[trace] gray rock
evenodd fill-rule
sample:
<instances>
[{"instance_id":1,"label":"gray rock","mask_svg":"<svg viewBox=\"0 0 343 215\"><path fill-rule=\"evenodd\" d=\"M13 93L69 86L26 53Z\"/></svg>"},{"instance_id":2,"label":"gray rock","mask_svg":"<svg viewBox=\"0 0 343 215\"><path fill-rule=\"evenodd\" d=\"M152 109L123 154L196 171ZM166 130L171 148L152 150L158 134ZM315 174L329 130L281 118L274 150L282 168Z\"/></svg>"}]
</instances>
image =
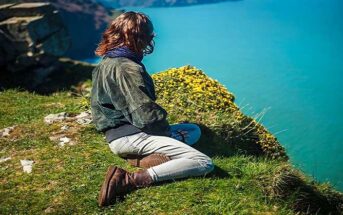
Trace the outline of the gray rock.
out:
<instances>
[{"instance_id":1,"label":"gray rock","mask_svg":"<svg viewBox=\"0 0 343 215\"><path fill-rule=\"evenodd\" d=\"M51 124L55 122L60 122L68 118L68 114L66 112L63 112L55 114L50 114L44 117L44 122L48 124Z\"/></svg>"},{"instance_id":2,"label":"gray rock","mask_svg":"<svg viewBox=\"0 0 343 215\"><path fill-rule=\"evenodd\" d=\"M0 158L0 163L3 163L7 161L13 159L10 157L3 157L5 158Z\"/></svg>"},{"instance_id":3,"label":"gray rock","mask_svg":"<svg viewBox=\"0 0 343 215\"><path fill-rule=\"evenodd\" d=\"M90 124L92 121L92 116L90 111L84 111L86 112L81 112L79 115L75 116L76 120L76 122L82 125Z\"/></svg>"},{"instance_id":4,"label":"gray rock","mask_svg":"<svg viewBox=\"0 0 343 215\"><path fill-rule=\"evenodd\" d=\"M31 173L32 172L32 168L34 161L30 160L20 160L20 162L23 168L23 171L27 173Z\"/></svg>"},{"instance_id":5,"label":"gray rock","mask_svg":"<svg viewBox=\"0 0 343 215\"><path fill-rule=\"evenodd\" d=\"M67 125L65 125L61 127L62 132L63 131L65 131L69 130L70 127Z\"/></svg>"},{"instance_id":6,"label":"gray rock","mask_svg":"<svg viewBox=\"0 0 343 215\"><path fill-rule=\"evenodd\" d=\"M15 129L16 126L10 126L12 127L8 127L0 130L0 138L3 137L9 137L11 132Z\"/></svg>"},{"instance_id":7,"label":"gray rock","mask_svg":"<svg viewBox=\"0 0 343 215\"><path fill-rule=\"evenodd\" d=\"M61 19L59 12L49 3L23 3L19 4L7 4L0 7L0 68L3 70L0 78L4 83L0 81L0 85L9 85L13 82L20 86L28 84L28 88L33 88L44 81L46 77L58 69L58 58L67 51L71 44L67 30ZM21 79L15 78L19 75L23 76Z\"/></svg>"},{"instance_id":8,"label":"gray rock","mask_svg":"<svg viewBox=\"0 0 343 215\"><path fill-rule=\"evenodd\" d=\"M59 143L58 143L60 147L62 147L66 144L71 142L71 139L67 137L63 137L59 139Z\"/></svg>"},{"instance_id":9,"label":"gray rock","mask_svg":"<svg viewBox=\"0 0 343 215\"><path fill-rule=\"evenodd\" d=\"M36 2L34 3L24 3L18 4L14 3L10 4L6 4L1 7L0 6L1 13L0 20L6 19L10 17L28 17L40 15L44 15L48 13L53 13L56 9L49 4L50 3L42 2Z\"/></svg>"}]
</instances>

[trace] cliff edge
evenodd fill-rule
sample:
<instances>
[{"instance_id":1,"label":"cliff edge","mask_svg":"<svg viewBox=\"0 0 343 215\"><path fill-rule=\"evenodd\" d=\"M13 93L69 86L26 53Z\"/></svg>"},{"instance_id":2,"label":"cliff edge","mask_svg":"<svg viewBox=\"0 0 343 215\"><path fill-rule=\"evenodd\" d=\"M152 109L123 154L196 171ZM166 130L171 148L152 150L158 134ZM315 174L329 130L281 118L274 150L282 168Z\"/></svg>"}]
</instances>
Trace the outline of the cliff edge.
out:
<instances>
[{"instance_id":1,"label":"cliff edge","mask_svg":"<svg viewBox=\"0 0 343 215\"><path fill-rule=\"evenodd\" d=\"M46 213L60 213L64 214L77 213L89 214L98 213L139 214L293 214L342 214L343 204L343 194L334 190L328 183L319 183L295 168L288 162L286 153L275 137L253 118L244 115L234 103L234 97L223 85L209 77L203 71L191 66L177 68L172 68L153 75L159 103L168 110L170 124L185 120L200 124L203 136L193 147L211 156L215 165L214 171L205 177L191 178L136 191L126 196L124 200L108 208L98 208L96 200L104 174L109 165L116 165L132 171L136 168L131 166L126 161L112 153L104 139L104 135L98 132L90 122L89 104L90 80L80 83L71 89L56 92L48 96L44 96L26 91L8 90L0 92L1 113L0 118L0 161L2 170L0 185L2 195L0 214L27 213L31 214ZM90 65L74 64L68 61L70 71L80 72Z\"/></svg>"}]
</instances>

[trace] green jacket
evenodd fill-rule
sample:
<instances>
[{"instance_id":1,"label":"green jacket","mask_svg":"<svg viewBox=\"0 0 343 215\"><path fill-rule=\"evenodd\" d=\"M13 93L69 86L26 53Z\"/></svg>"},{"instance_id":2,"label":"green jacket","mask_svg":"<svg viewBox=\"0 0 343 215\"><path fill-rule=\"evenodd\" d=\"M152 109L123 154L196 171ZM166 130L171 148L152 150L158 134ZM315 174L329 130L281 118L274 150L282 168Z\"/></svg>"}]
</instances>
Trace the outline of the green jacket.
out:
<instances>
[{"instance_id":1,"label":"green jacket","mask_svg":"<svg viewBox=\"0 0 343 215\"><path fill-rule=\"evenodd\" d=\"M149 134L156 135L171 136L169 122L166 120L167 114L166 110L164 109L155 102L156 98L153 80L150 75L146 72L144 67L127 58L123 57L114 58L104 57L98 65L94 69L92 73L91 108L94 123L98 131L107 131L110 129L117 131L116 137L111 139L118 138L118 129L120 129L120 136L125 136L130 134L130 130L143 131ZM112 141L107 138L108 142Z\"/></svg>"}]
</instances>

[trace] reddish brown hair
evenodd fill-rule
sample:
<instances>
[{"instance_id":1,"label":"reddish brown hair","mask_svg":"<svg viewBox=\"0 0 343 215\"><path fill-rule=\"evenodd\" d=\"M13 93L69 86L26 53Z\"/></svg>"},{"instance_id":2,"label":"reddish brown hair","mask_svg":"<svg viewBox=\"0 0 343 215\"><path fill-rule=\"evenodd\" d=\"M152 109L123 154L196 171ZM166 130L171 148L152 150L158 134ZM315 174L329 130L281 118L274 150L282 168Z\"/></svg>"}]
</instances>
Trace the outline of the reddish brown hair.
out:
<instances>
[{"instance_id":1,"label":"reddish brown hair","mask_svg":"<svg viewBox=\"0 0 343 215\"><path fill-rule=\"evenodd\" d=\"M155 35L153 32L153 26L148 16L142 13L138 12L129 11L122 14L115 18L104 32L101 40L95 52L95 54L99 56L103 56L108 50L118 47L123 46L127 46L133 51L140 54L149 54L153 52L154 48L154 43L153 39Z\"/></svg>"}]
</instances>

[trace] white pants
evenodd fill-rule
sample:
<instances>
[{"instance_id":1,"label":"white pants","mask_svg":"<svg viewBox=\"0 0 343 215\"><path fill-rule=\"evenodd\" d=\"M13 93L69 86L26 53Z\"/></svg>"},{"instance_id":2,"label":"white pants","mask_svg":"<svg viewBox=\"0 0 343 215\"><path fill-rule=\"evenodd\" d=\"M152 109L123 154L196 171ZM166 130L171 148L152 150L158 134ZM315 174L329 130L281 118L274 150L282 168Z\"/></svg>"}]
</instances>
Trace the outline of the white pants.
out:
<instances>
[{"instance_id":1,"label":"white pants","mask_svg":"<svg viewBox=\"0 0 343 215\"><path fill-rule=\"evenodd\" d=\"M171 160L165 163L149 168L148 171L155 182L173 179L205 175L214 169L214 165L211 159L206 155L186 144L176 139L170 137L150 135L143 132L123 137L110 142L109 147L113 152L121 157L125 157L128 155L148 155L154 153L159 153L164 154L170 158ZM178 131L182 124L177 124ZM191 137L193 132L188 132ZM188 138L194 140L194 138ZM189 144L195 143L193 142Z\"/></svg>"}]
</instances>

